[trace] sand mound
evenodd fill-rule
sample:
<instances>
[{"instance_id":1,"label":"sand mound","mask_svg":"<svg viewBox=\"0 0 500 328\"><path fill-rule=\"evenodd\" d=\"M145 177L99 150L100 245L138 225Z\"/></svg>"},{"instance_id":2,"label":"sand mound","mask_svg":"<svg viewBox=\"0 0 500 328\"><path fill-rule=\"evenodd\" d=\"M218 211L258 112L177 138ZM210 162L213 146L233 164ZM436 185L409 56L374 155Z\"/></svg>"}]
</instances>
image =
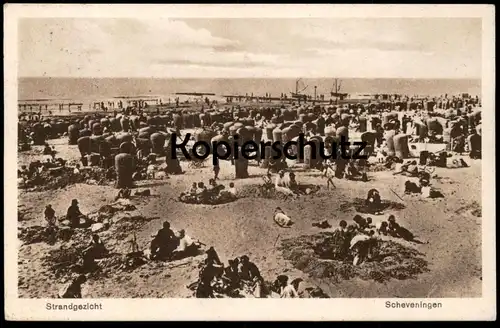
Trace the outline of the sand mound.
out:
<instances>
[{"instance_id":1,"label":"sand mound","mask_svg":"<svg viewBox=\"0 0 500 328\"><path fill-rule=\"evenodd\" d=\"M471 203L466 205L459 208L454 212L457 214L462 214L468 212L469 212L474 216L478 217L482 217L482 208L480 204L478 202L474 201Z\"/></svg>"},{"instance_id":2,"label":"sand mound","mask_svg":"<svg viewBox=\"0 0 500 328\"><path fill-rule=\"evenodd\" d=\"M422 254L416 250L391 241L378 241L374 247L372 260L364 262L357 266L352 265L352 258L347 254L342 260L332 259L333 254L343 253L342 246L338 243L340 239L335 233L323 232L315 235L309 235L283 240L280 249L283 253L285 259L291 261L294 267L308 274L314 278L331 280L335 283L357 277L366 280L371 280L382 282L392 279L402 280L415 278L419 274L428 271L426 261L422 258Z\"/></svg>"},{"instance_id":3,"label":"sand mound","mask_svg":"<svg viewBox=\"0 0 500 328\"><path fill-rule=\"evenodd\" d=\"M371 214L369 210L365 207L365 200L360 198L355 198L351 201L343 201L340 205L340 210L344 212L350 211L349 209L353 208L360 213ZM386 200L382 200L380 207L378 209L379 211L390 210L401 210L407 207L403 204Z\"/></svg>"},{"instance_id":4,"label":"sand mound","mask_svg":"<svg viewBox=\"0 0 500 328\"><path fill-rule=\"evenodd\" d=\"M31 226L25 228L19 227L18 232L18 238L23 241L23 244L26 245L43 242L53 246L57 241L69 241L75 232L69 228L49 227L35 226Z\"/></svg>"},{"instance_id":5,"label":"sand mound","mask_svg":"<svg viewBox=\"0 0 500 328\"><path fill-rule=\"evenodd\" d=\"M79 263L81 259L82 255L83 247L75 247L74 245L68 246L63 246L49 251L47 256L43 257L43 266L49 269L53 273L56 278L66 277L73 274L82 272L81 267Z\"/></svg>"},{"instance_id":6,"label":"sand mound","mask_svg":"<svg viewBox=\"0 0 500 328\"><path fill-rule=\"evenodd\" d=\"M140 230L144 224L153 220L159 219L159 217L146 217L138 215L139 216L126 216L121 218L113 224L111 230L113 239L118 240L122 240L128 237L132 233Z\"/></svg>"},{"instance_id":7,"label":"sand mound","mask_svg":"<svg viewBox=\"0 0 500 328\"><path fill-rule=\"evenodd\" d=\"M387 167L385 163L374 163L366 166L365 169L366 172L378 172L387 171L391 170L391 169Z\"/></svg>"},{"instance_id":8,"label":"sand mound","mask_svg":"<svg viewBox=\"0 0 500 328\"><path fill-rule=\"evenodd\" d=\"M215 199L210 199L205 201L201 201L193 197L189 197L182 195L179 197L179 201L186 204L197 205L219 205L231 203L237 200L237 198L233 196L225 195L221 195L219 196Z\"/></svg>"},{"instance_id":9,"label":"sand mound","mask_svg":"<svg viewBox=\"0 0 500 328\"><path fill-rule=\"evenodd\" d=\"M242 198L263 198L281 200L286 200L292 197L276 191L274 187L267 189L262 185L249 184L242 186L238 192L238 196ZM323 196L324 194L318 185L308 184L300 184L300 195L308 197L319 196Z\"/></svg>"},{"instance_id":10,"label":"sand mound","mask_svg":"<svg viewBox=\"0 0 500 328\"><path fill-rule=\"evenodd\" d=\"M83 171L78 174L74 174L73 169L68 167L62 167L55 170L51 170L43 171L35 178L26 182L26 184L18 186L22 189L24 189L28 192L36 192L61 189L73 184L81 183L85 183L97 185L104 185L113 180L106 176L106 172L104 169L96 167Z\"/></svg>"},{"instance_id":11,"label":"sand mound","mask_svg":"<svg viewBox=\"0 0 500 328\"><path fill-rule=\"evenodd\" d=\"M137 209L135 205L131 204L124 204L117 203L113 204L108 204L101 207L97 212L99 216L99 218L108 218L119 212L124 211L133 211Z\"/></svg>"}]
</instances>

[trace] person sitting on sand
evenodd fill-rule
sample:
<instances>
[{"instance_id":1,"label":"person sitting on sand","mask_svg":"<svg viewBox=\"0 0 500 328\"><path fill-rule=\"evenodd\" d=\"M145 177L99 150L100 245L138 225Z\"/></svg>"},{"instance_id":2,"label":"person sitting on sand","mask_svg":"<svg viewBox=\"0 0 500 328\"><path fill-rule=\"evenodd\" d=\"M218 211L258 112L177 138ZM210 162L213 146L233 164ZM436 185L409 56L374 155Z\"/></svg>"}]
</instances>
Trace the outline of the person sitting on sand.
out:
<instances>
[{"instance_id":1,"label":"person sitting on sand","mask_svg":"<svg viewBox=\"0 0 500 328\"><path fill-rule=\"evenodd\" d=\"M229 187L227 191L234 197L236 197L237 193L237 191L233 182L230 182L229 185Z\"/></svg>"},{"instance_id":2,"label":"person sitting on sand","mask_svg":"<svg viewBox=\"0 0 500 328\"><path fill-rule=\"evenodd\" d=\"M265 193L266 191L266 193L274 189L274 185L272 181L272 177L270 172L266 172L268 173L264 176L262 178L264 182L263 187Z\"/></svg>"},{"instance_id":3,"label":"person sitting on sand","mask_svg":"<svg viewBox=\"0 0 500 328\"><path fill-rule=\"evenodd\" d=\"M406 194L421 193L421 187L419 186L415 183L411 181L407 180L408 181L405 181L404 193Z\"/></svg>"},{"instance_id":4,"label":"person sitting on sand","mask_svg":"<svg viewBox=\"0 0 500 328\"><path fill-rule=\"evenodd\" d=\"M49 145L48 143L45 143L43 151L43 155L52 155L52 149Z\"/></svg>"},{"instance_id":5,"label":"person sitting on sand","mask_svg":"<svg viewBox=\"0 0 500 328\"><path fill-rule=\"evenodd\" d=\"M345 235L347 231L347 222L345 220L341 220L339 223L339 225L335 230L335 232L337 232L341 234L341 235Z\"/></svg>"},{"instance_id":6,"label":"person sitting on sand","mask_svg":"<svg viewBox=\"0 0 500 328\"><path fill-rule=\"evenodd\" d=\"M224 186L216 183L215 179L210 179L209 182L209 186L207 189L207 194L210 200L213 201L217 200L219 197L221 192L224 188Z\"/></svg>"},{"instance_id":7,"label":"person sitting on sand","mask_svg":"<svg viewBox=\"0 0 500 328\"><path fill-rule=\"evenodd\" d=\"M84 226L80 222L81 218L85 218L83 214L80 212L77 199L73 199L70 207L68 208L66 218L70 223L71 228L76 228Z\"/></svg>"},{"instance_id":8,"label":"person sitting on sand","mask_svg":"<svg viewBox=\"0 0 500 328\"><path fill-rule=\"evenodd\" d=\"M370 259L372 255L371 254L375 239L374 232L372 229L367 235L361 234L354 236L351 240L350 245L350 249L353 253L354 257L353 261L353 265L355 266L361 263L366 259Z\"/></svg>"},{"instance_id":9,"label":"person sitting on sand","mask_svg":"<svg viewBox=\"0 0 500 328\"><path fill-rule=\"evenodd\" d=\"M199 202L204 203L208 201L208 196L207 189L203 182L198 182L196 194L196 198L197 198Z\"/></svg>"},{"instance_id":10,"label":"person sitting on sand","mask_svg":"<svg viewBox=\"0 0 500 328\"><path fill-rule=\"evenodd\" d=\"M375 229L378 235L382 235L386 236L388 233L388 223L385 221L380 221L375 225Z\"/></svg>"},{"instance_id":11,"label":"person sitting on sand","mask_svg":"<svg viewBox=\"0 0 500 328\"><path fill-rule=\"evenodd\" d=\"M181 229L176 237L178 240L177 247L174 251L174 255L175 254L177 258L182 258L187 257L193 255L195 255L197 248L198 250L198 245L196 241L195 241L187 235L186 234L184 229Z\"/></svg>"},{"instance_id":12,"label":"person sitting on sand","mask_svg":"<svg viewBox=\"0 0 500 328\"><path fill-rule=\"evenodd\" d=\"M180 194L180 200L183 201L191 202L196 201L197 189L197 183L195 182L194 181L190 188Z\"/></svg>"},{"instance_id":13,"label":"person sitting on sand","mask_svg":"<svg viewBox=\"0 0 500 328\"><path fill-rule=\"evenodd\" d=\"M357 231L362 232L362 231L366 225L366 221L362 216L357 214L357 215L354 216L353 221L354 221L356 225L355 226Z\"/></svg>"},{"instance_id":14,"label":"person sitting on sand","mask_svg":"<svg viewBox=\"0 0 500 328\"><path fill-rule=\"evenodd\" d=\"M248 255L243 255L240 259L239 276L243 283L245 283L248 285L255 286L253 290L255 295L260 296L261 288L264 281L263 277L262 277L258 268L254 263L250 261Z\"/></svg>"},{"instance_id":15,"label":"person sitting on sand","mask_svg":"<svg viewBox=\"0 0 500 328\"><path fill-rule=\"evenodd\" d=\"M18 177L25 179L28 179L29 177L29 172L26 165L22 165L20 170L18 170Z\"/></svg>"},{"instance_id":16,"label":"person sitting on sand","mask_svg":"<svg viewBox=\"0 0 500 328\"><path fill-rule=\"evenodd\" d=\"M222 278L226 284L229 290L233 290L239 288L240 284L240 280L238 271L239 261L239 260L240 259L236 258L232 260L230 259L228 262L229 265L224 269L224 273Z\"/></svg>"},{"instance_id":17,"label":"person sitting on sand","mask_svg":"<svg viewBox=\"0 0 500 328\"><path fill-rule=\"evenodd\" d=\"M273 220L281 227L289 227L293 225L294 223L284 212L280 207L277 207L275 210L273 217Z\"/></svg>"},{"instance_id":18,"label":"person sitting on sand","mask_svg":"<svg viewBox=\"0 0 500 328\"><path fill-rule=\"evenodd\" d=\"M122 188L124 189L120 189L116 197L115 196L115 201L117 201L119 199L130 199L131 194L131 190L128 188Z\"/></svg>"},{"instance_id":19,"label":"person sitting on sand","mask_svg":"<svg viewBox=\"0 0 500 328\"><path fill-rule=\"evenodd\" d=\"M215 298L213 291L212 282L216 276L218 269L214 268L213 262L207 258L204 262L202 267L199 273L198 285L196 289L195 296L197 298Z\"/></svg>"},{"instance_id":20,"label":"person sitting on sand","mask_svg":"<svg viewBox=\"0 0 500 328\"><path fill-rule=\"evenodd\" d=\"M373 225L373 222L371 217L367 217L366 220L365 230L366 229L374 229L375 227L375 225Z\"/></svg>"},{"instance_id":21,"label":"person sitting on sand","mask_svg":"<svg viewBox=\"0 0 500 328\"><path fill-rule=\"evenodd\" d=\"M75 279L63 287L60 292L58 296L58 298L82 298L82 284L84 284L87 280L86 275L82 274Z\"/></svg>"},{"instance_id":22,"label":"person sitting on sand","mask_svg":"<svg viewBox=\"0 0 500 328\"><path fill-rule=\"evenodd\" d=\"M154 238L151 242L151 248L150 246L151 254L152 259L158 259L160 260L168 258L172 252L177 246L174 241L175 237L173 232L170 227L170 223L168 221L164 221L162 229L159 230Z\"/></svg>"},{"instance_id":23,"label":"person sitting on sand","mask_svg":"<svg viewBox=\"0 0 500 328\"><path fill-rule=\"evenodd\" d=\"M223 263L222 263L218 254L213 246L206 251L207 258L206 259L213 264L218 267L223 268Z\"/></svg>"},{"instance_id":24,"label":"person sitting on sand","mask_svg":"<svg viewBox=\"0 0 500 328\"><path fill-rule=\"evenodd\" d=\"M296 174L293 172L289 172L289 176L288 180L285 180L286 182L287 187L291 190L296 194L300 193L300 188L298 183L296 179Z\"/></svg>"},{"instance_id":25,"label":"person sitting on sand","mask_svg":"<svg viewBox=\"0 0 500 328\"><path fill-rule=\"evenodd\" d=\"M388 218L387 223L388 221L387 232L388 234L394 237L397 237L397 231L399 227L399 224L397 223L394 215L390 215Z\"/></svg>"},{"instance_id":26,"label":"person sitting on sand","mask_svg":"<svg viewBox=\"0 0 500 328\"><path fill-rule=\"evenodd\" d=\"M285 178L285 173L282 169L281 171L279 171L275 181L275 189L280 192L288 196L294 196L295 198L296 194L289 188L288 189L289 183L288 178Z\"/></svg>"},{"instance_id":27,"label":"person sitting on sand","mask_svg":"<svg viewBox=\"0 0 500 328\"><path fill-rule=\"evenodd\" d=\"M413 177L418 176L419 172L417 162L418 161L414 160L408 163L407 170L408 174Z\"/></svg>"},{"instance_id":28,"label":"person sitting on sand","mask_svg":"<svg viewBox=\"0 0 500 328\"><path fill-rule=\"evenodd\" d=\"M77 163L75 166L75 168L73 170L73 174L78 175L76 174L80 174L80 164Z\"/></svg>"},{"instance_id":29,"label":"person sitting on sand","mask_svg":"<svg viewBox=\"0 0 500 328\"><path fill-rule=\"evenodd\" d=\"M376 214L380 214L380 210L382 202L381 201L381 197L379 191L376 189L370 189L367 194L367 197L365 201L365 206L368 213Z\"/></svg>"},{"instance_id":30,"label":"person sitting on sand","mask_svg":"<svg viewBox=\"0 0 500 328\"><path fill-rule=\"evenodd\" d=\"M348 160L344 169L344 173L343 176L345 179L352 180L360 176L362 181L368 181L368 179L366 175L366 173L362 173L356 166L354 161L352 160Z\"/></svg>"},{"instance_id":31,"label":"person sitting on sand","mask_svg":"<svg viewBox=\"0 0 500 328\"><path fill-rule=\"evenodd\" d=\"M186 195L195 196L197 192L197 183L195 182L193 182L191 186L185 193Z\"/></svg>"},{"instance_id":32,"label":"person sitting on sand","mask_svg":"<svg viewBox=\"0 0 500 328\"><path fill-rule=\"evenodd\" d=\"M87 250L91 250L94 254L96 259L97 258L101 258L107 255L108 251L104 245L104 244L100 238L97 234L92 234L90 242L88 248L87 246Z\"/></svg>"},{"instance_id":33,"label":"person sitting on sand","mask_svg":"<svg viewBox=\"0 0 500 328\"><path fill-rule=\"evenodd\" d=\"M299 295L297 291L299 287L300 282L302 282L301 278L294 279L293 281L289 283L289 280L287 276L287 278L283 288L282 289L280 294L280 298L299 298Z\"/></svg>"},{"instance_id":34,"label":"person sitting on sand","mask_svg":"<svg viewBox=\"0 0 500 328\"><path fill-rule=\"evenodd\" d=\"M88 247L82 251L82 257L83 261L82 265L84 272L90 272L94 271L97 267L96 259L105 257L109 253L100 239L98 235L92 234L91 241Z\"/></svg>"},{"instance_id":35,"label":"person sitting on sand","mask_svg":"<svg viewBox=\"0 0 500 328\"><path fill-rule=\"evenodd\" d=\"M45 220L48 222L48 226L51 227L55 226L56 225L56 221L55 212L51 205L49 205L51 204L47 205L45 210L44 213Z\"/></svg>"}]
</instances>

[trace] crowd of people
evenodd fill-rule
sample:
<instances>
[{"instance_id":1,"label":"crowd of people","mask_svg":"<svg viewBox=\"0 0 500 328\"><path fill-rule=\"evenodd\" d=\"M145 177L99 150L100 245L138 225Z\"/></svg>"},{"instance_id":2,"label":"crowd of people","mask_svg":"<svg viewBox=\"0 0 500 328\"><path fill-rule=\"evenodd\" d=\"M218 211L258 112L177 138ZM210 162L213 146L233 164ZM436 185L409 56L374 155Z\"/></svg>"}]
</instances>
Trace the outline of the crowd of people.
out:
<instances>
[{"instance_id":1,"label":"crowd of people","mask_svg":"<svg viewBox=\"0 0 500 328\"><path fill-rule=\"evenodd\" d=\"M433 108L424 108L423 103L414 106L412 101L387 104L365 104L327 105L288 104L273 108L243 109L236 105L222 113L223 119L217 122L200 122L226 137L229 133L224 121L241 122L249 119L254 127L264 130L267 126L300 121L299 125L307 138L319 137L328 142L325 130L330 127L334 129L346 128L355 133L373 132L374 143L367 148L368 153L396 175L404 176L405 194L418 193L425 197L439 197L440 193L432 187L431 167L447 167L447 160L451 153L460 154L467 152L471 159L481 159L480 134L481 119L474 116L473 106L481 105L476 97L463 100L448 98L437 99ZM84 132L100 136L103 140L123 132L130 133L133 147L128 152L134 159L133 180L152 179L166 179L171 174L183 173L179 161L168 156L170 152L168 141L160 146L160 151L154 152L151 147L140 146L148 143L152 133L140 130L150 127L167 135L169 130L180 132L185 123L176 119L177 112L169 112L161 116L165 119L160 123L154 121L160 114L159 107L156 113L148 112L144 108L120 107L121 111L102 117L92 115L78 123ZM274 291L281 297L298 297L298 279L291 280L281 274L271 286L266 285L256 265L245 255L228 261L228 265L224 267L213 247L207 251L207 257L200 272L195 294L199 298L217 297L218 293L237 297L242 290L258 297L267 297ZM390 215L387 220L374 223L371 217L365 218L358 214L349 226L343 219L335 232L343 241L337 255L341 258L352 260L353 265L358 265L373 258L373 247L380 238L387 236L411 241L415 239L412 233L397 223L394 215ZM162 227L152 238L147 254L148 259L170 261L196 255L203 244L189 237L184 230L173 232L169 222L164 222ZM314 188L302 185L297 181L296 173L289 169L284 157L272 158L268 160L267 171L262 177L265 192L273 190L286 196L294 198L314 192ZM214 165L214 178L210 179L207 185L203 182L195 182L178 197L181 202L193 204L219 204L235 200L239 197L233 181L227 187L217 182L220 171L220 165ZM336 188L335 179L342 179L368 181L366 170L368 160L332 160L320 161L310 168L320 170L326 182L327 189ZM438 152L420 151L419 160L403 158L389 152L387 132L409 135L409 143L448 143L446 150ZM29 167L22 165L18 172L19 184L30 185L42 171L66 166L66 161L56 157L55 149L45 142L43 153L51 158L45 162L39 161L32 162ZM44 216L50 228L57 226L58 221L72 229L89 228L92 223L79 209L78 200L74 199L66 214L57 220L55 211L50 204L45 209ZM94 149L87 154L82 154L81 163L71 168L76 175L89 166L100 166L108 170L110 176L118 174L113 164L111 148L99 147L98 152ZM108 254L106 248L97 234L93 234L91 242L82 255L83 266L89 270L96 265L95 260ZM364 214L381 215L384 208L379 191L371 188L364 203ZM43 121L41 115L27 120L26 130L19 142L21 149L28 150L37 138L36 132L30 130L34 125ZM117 131L108 123L101 132L95 134L89 121L106 118L132 122L137 117L137 124L122 125ZM293 226L295 219L286 214L282 208L276 207L273 216L273 221L279 226L285 228ZM87 279L80 274L59 297L81 297L80 287ZM427 128L427 121L435 118L445 118L440 124L442 129ZM116 199L130 198L132 185L120 189ZM122 144L113 145L113 151L123 152ZM463 159L457 159L456 165L463 167L468 166ZM451 129L449 140L444 137L444 129ZM165 156L165 164L158 165L159 156ZM397 114L389 120L384 120L384 114ZM217 109L209 109L205 114L213 113L219 115ZM287 117L292 110L295 114ZM304 115L312 119L304 119Z\"/></svg>"},{"instance_id":2,"label":"crowd of people","mask_svg":"<svg viewBox=\"0 0 500 328\"><path fill-rule=\"evenodd\" d=\"M237 191L235 187L234 182L230 182L227 189L224 185L217 183L215 179L211 178L207 186L202 182L194 182L189 189L179 195L179 200L186 203L195 204L219 204L227 202L234 201L237 197Z\"/></svg>"}]
</instances>

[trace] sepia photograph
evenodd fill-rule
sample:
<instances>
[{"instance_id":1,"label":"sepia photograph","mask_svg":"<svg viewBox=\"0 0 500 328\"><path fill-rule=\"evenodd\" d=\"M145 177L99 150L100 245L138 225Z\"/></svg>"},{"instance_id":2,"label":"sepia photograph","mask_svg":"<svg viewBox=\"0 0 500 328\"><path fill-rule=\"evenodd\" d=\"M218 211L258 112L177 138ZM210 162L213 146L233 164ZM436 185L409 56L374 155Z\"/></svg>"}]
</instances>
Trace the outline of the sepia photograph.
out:
<instances>
[{"instance_id":1,"label":"sepia photograph","mask_svg":"<svg viewBox=\"0 0 500 328\"><path fill-rule=\"evenodd\" d=\"M61 311L73 314L63 299L86 299L86 310L100 309L96 299L280 299L384 299L379 308L405 308L396 299L410 300L405 306L423 311L446 309L445 299L481 299L496 288L494 282L487 288L482 277L494 277L494 114L493 82L484 73L494 60L492 32L484 34L485 21L480 14L420 15L368 15L369 5L350 16L244 15L245 5L213 15L183 7L192 15L162 16L160 7L152 17L133 10L112 12L114 5L106 5L106 15L99 15L96 8L66 9L25 5L29 13L10 20L16 31L4 43L4 49L15 48L3 62L12 74L6 75L6 141L12 144L4 156L14 158L5 190L7 207L17 206L17 223L6 217L6 234L12 234L10 245L12 269L13 299L50 300L39 307L49 316ZM483 195L487 194L492 206L486 207Z\"/></svg>"}]
</instances>

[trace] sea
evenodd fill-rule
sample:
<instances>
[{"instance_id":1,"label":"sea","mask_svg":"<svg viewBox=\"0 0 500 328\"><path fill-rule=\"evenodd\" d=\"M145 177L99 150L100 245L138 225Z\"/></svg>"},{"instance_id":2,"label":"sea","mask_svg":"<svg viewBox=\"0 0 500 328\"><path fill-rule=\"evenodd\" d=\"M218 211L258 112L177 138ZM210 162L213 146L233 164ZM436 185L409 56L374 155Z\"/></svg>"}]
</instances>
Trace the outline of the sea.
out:
<instances>
[{"instance_id":1,"label":"sea","mask_svg":"<svg viewBox=\"0 0 500 328\"><path fill-rule=\"evenodd\" d=\"M289 95L296 90L296 79L282 78L202 78L198 79L174 78L63 78L39 77L33 78L21 77L18 84L18 101L58 100L67 101L84 101L128 97L145 97L156 96L164 99L174 97L176 93L212 93L218 96L231 95L265 96L267 94L273 97L279 97L283 92ZM340 87L340 92L352 94L402 94L412 96L422 96L457 95L465 93L481 96L481 79L380 79L340 78L337 83ZM320 79L300 79L300 87L306 89L301 93L313 96L315 86L317 96L324 95L326 100L334 89L334 79L330 78Z\"/></svg>"}]
</instances>

